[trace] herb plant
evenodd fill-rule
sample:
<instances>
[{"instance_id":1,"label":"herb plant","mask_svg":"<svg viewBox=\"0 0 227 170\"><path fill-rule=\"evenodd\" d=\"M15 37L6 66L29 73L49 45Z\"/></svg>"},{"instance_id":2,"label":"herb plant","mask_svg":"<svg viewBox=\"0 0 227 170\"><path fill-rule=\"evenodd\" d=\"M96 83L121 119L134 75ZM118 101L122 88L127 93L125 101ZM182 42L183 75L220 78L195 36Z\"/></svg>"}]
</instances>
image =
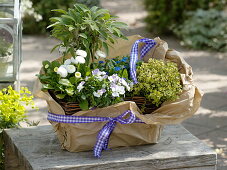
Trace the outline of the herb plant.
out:
<instances>
[{"instance_id":1,"label":"herb plant","mask_svg":"<svg viewBox=\"0 0 227 170\"><path fill-rule=\"evenodd\" d=\"M66 11L61 9L52 10L62 14L60 17L51 17L52 24L48 28L52 27L53 29L51 32L52 36L62 41L52 49L60 48L64 56L70 54L71 56L75 56L75 50L85 50L88 55L86 59L86 63L89 64L90 58L93 63L96 56L96 52L103 47L108 55L108 46L107 42L114 43L116 37L127 39L126 38L119 29L126 28L127 25L124 23L116 21L116 17L110 15L109 11L105 9L101 9L95 6L90 9L84 5L80 4L75 4L74 8L70 8Z\"/></svg>"},{"instance_id":2,"label":"herb plant","mask_svg":"<svg viewBox=\"0 0 227 170\"><path fill-rule=\"evenodd\" d=\"M163 102L168 101L172 101L176 99L177 99L178 95L181 93L182 89L180 74L177 67L175 63L169 62L165 62L161 60L151 59L149 59L148 63L142 63L137 69L137 78L139 82L139 83L134 85L133 88L133 95L136 96L144 96L147 100L151 102L157 106L160 106Z\"/></svg>"}]
</instances>

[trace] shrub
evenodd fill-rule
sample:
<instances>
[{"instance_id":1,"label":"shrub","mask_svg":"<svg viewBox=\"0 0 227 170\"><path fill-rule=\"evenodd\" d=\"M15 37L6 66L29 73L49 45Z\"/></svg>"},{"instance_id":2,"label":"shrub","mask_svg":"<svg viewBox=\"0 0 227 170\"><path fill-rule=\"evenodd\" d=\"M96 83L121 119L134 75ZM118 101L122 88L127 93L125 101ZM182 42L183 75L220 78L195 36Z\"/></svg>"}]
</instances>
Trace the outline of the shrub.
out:
<instances>
[{"instance_id":1,"label":"shrub","mask_svg":"<svg viewBox=\"0 0 227 170\"><path fill-rule=\"evenodd\" d=\"M66 0L68 1L62 0L32 0L34 11L36 13L42 16L42 20L38 21L37 21L33 15L25 15L23 19L23 33L28 34L34 34L45 33L47 32L46 28L50 23L49 19L55 15L53 12L50 11L53 9L58 9L60 8L65 10L73 6L76 2L84 4L90 7L96 5L94 6L99 6L100 2L100 0Z\"/></svg>"},{"instance_id":2,"label":"shrub","mask_svg":"<svg viewBox=\"0 0 227 170\"><path fill-rule=\"evenodd\" d=\"M164 62L163 60L149 59L148 63L143 63L138 67L137 72L137 76L139 83L133 86L133 94L136 96L144 96L147 100L151 102L157 106L160 106L163 102L167 101L171 101L177 99L178 95L181 93L182 89L180 74L178 71L177 65L175 63L169 62Z\"/></svg>"},{"instance_id":3,"label":"shrub","mask_svg":"<svg viewBox=\"0 0 227 170\"><path fill-rule=\"evenodd\" d=\"M200 9L195 12L190 12L188 13L189 17L189 19L185 20L183 24L174 29L174 32L183 40L183 44L195 49L211 49L219 51L227 51L227 19L222 12L219 11L214 9L206 10L202 10Z\"/></svg>"},{"instance_id":4,"label":"shrub","mask_svg":"<svg viewBox=\"0 0 227 170\"><path fill-rule=\"evenodd\" d=\"M222 9L226 4L226 1L222 0L170 0L144 0L146 10L148 11L148 15L146 19L144 20L147 22L147 26L150 31L160 33L168 33L172 31L171 27L176 24L177 25L181 24L184 21L186 12L191 11L193 11L200 8L203 9L207 9L212 8L214 7L218 9Z\"/></svg>"},{"instance_id":5,"label":"shrub","mask_svg":"<svg viewBox=\"0 0 227 170\"><path fill-rule=\"evenodd\" d=\"M1 90L0 91L0 169L3 169L4 149L4 145L2 137L2 130L6 128L13 128L18 127L21 121L25 121L26 115L25 117L26 109L25 105L26 106L30 105L33 109L34 107L33 96L29 96L31 93L27 88L23 87L21 88L20 93L14 90L13 90L11 86L8 87Z\"/></svg>"}]
</instances>

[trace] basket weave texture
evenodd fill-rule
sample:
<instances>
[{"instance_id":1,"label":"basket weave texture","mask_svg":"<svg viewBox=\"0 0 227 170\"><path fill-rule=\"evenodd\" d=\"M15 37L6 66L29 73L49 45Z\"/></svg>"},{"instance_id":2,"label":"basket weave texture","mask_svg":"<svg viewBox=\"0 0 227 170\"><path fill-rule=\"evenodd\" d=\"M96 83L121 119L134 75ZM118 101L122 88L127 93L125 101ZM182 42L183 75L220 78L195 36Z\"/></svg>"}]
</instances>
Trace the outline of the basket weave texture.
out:
<instances>
[{"instance_id":1,"label":"basket weave texture","mask_svg":"<svg viewBox=\"0 0 227 170\"><path fill-rule=\"evenodd\" d=\"M133 96L135 97L128 97L124 98L124 101L134 101L137 105L139 109L143 110L143 114L149 114L159 108L157 107L146 100L145 97L137 96ZM49 93L55 101L57 101L61 106L65 112L66 115L71 115L79 111L81 111L79 104L80 103L74 102L66 102L57 98L56 97L53 91L49 91Z\"/></svg>"}]
</instances>

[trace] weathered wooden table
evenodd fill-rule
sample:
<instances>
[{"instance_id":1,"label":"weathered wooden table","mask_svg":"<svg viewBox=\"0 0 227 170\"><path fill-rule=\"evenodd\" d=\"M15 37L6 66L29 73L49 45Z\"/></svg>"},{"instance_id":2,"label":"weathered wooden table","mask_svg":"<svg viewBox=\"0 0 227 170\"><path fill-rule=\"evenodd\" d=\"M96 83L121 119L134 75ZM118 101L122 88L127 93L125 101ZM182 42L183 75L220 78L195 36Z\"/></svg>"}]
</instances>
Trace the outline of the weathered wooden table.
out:
<instances>
[{"instance_id":1,"label":"weathered wooden table","mask_svg":"<svg viewBox=\"0 0 227 170\"><path fill-rule=\"evenodd\" d=\"M51 126L42 126L17 129L13 129L5 130L4 134L4 138L6 145L5 153L6 155L6 170L16 170L29 169L38 170L43 169L54 170L65 169L63 170L82 169L97 169L101 170L112 169L138 169L140 170L147 169L151 170L156 169L164 169L207 170L216 169L216 162L217 157L216 153L191 134L180 125L173 125L169 126L166 126L161 137L159 144L130 147L123 147L102 152L102 158L98 159L93 157L92 151L88 152L72 153L60 149L59 143L53 131Z\"/></svg>"}]
</instances>

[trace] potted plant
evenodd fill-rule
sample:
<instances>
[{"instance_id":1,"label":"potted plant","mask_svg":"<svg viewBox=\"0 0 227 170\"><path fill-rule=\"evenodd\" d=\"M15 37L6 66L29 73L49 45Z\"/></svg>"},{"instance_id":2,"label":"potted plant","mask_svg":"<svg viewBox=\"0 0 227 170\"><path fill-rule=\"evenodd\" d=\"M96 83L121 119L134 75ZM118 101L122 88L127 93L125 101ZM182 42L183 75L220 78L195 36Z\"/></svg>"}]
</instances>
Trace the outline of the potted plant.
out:
<instances>
[{"instance_id":1,"label":"potted plant","mask_svg":"<svg viewBox=\"0 0 227 170\"><path fill-rule=\"evenodd\" d=\"M0 69L1 67L0 77L2 77L6 75L8 69L9 63L12 59L12 53L13 51L12 44L8 42L3 38L0 38Z\"/></svg>"},{"instance_id":2,"label":"potted plant","mask_svg":"<svg viewBox=\"0 0 227 170\"><path fill-rule=\"evenodd\" d=\"M45 99L48 104L48 118L55 130L61 143L62 148L72 152L91 150L94 145L94 155L99 158L102 150L107 148L109 142L109 147L129 146L153 143L157 143L164 124L178 123L192 115L198 109L201 98L201 94L193 83L191 75L191 68L176 52L166 48L166 44L158 38L153 40L144 38L137 36L125 37L119 29L125 28L126 24L116 21L115 17L111 16L107 10L94 7L90 9L85 6L77 3L73 8L67 11L59 9L52 10L63 14L59 17L51 18L52 24L48 27L53 27L52 36L60 40L60 43L55 46L53 50L58 49L62 56L54 61L44 61L35 86L34 94L38 97ZM149 58L159 58L161 61L153 59L146 60L145 56L150 50L153 50ZM149 114L142 114L141 110L143 110ZM139 46L138 43L143 43L143 46ZM137 61L140 55L141 60ZM138 82L136 80L136 71ZM179 109L172 109L175 107Z\"/></svg>"}]
</instances>

